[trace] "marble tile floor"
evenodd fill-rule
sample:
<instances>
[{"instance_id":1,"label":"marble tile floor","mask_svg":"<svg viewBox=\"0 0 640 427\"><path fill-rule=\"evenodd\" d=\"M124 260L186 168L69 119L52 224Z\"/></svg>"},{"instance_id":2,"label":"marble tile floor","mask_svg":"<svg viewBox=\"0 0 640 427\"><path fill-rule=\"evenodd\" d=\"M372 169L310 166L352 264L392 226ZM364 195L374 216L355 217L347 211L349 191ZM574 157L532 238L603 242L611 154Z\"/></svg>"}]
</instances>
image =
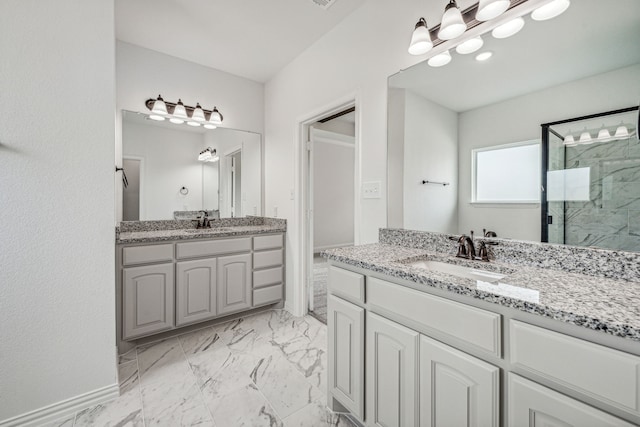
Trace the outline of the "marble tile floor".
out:
<instances>
[{"instance_id":1,"label":"marble tile floor","mask_svg":"<svg viewBox=\"0 0 640 427\"><path fill-rule=\"evenodd\" d=\"M46 425L60 427L85 426L136 426L295 427L311 426L354 427L349 419L326 408L327 327L310 316L296 317L284 310L270 310L261 313L141 346L120 357L119 363L120 397L116 400L80 411L73 416Z\"/></svg>"}]
</instances>

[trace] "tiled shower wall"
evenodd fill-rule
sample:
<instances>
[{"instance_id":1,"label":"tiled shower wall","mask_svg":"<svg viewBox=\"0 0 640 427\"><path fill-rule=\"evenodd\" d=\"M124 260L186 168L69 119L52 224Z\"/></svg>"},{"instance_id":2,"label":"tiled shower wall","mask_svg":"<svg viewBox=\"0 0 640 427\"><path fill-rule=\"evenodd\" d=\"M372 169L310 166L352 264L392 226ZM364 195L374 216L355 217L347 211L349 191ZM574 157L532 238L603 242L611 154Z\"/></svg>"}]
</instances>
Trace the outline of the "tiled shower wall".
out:
<instances>
[{"instance_id":1,"label":"tiled shower wall","mask_svg":"<svg viewBox=\"0 0 640 427\"><path fill-rule=\"evenodd\" d=\"M580 202L549 202L549 214L553 216L553 224L549 226L549 242L583 246L591 246L621 250L640 251L640 141L635 135L629 139L583 145L561 149L550 148L550 170L591 167L590 201Z\"/></svg>"}]
</instances>

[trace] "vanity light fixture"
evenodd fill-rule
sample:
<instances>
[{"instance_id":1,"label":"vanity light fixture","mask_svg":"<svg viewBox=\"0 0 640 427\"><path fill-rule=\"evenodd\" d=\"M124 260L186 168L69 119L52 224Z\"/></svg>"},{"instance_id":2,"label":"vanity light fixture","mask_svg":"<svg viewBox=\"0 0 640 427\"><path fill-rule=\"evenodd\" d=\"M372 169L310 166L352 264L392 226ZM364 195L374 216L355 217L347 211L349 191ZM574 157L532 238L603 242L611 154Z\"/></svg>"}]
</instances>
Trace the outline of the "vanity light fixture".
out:
<instances>
[{"instance_id":1,"label":"vanity light fixture","mask_svg":"<svg viewBox=\"0 0 640 427\"><path fill-rule=\"evenodd\" d=\"M440 67L445 65L449 63L452 59L452 58L448 50L441 53L430 58L427 62L429 66L434 67Z\"/></svg>"},{"instance_id":2,"label":"vanity light fixture","mask_svg":"<svg viewBox=\"0 0 640 427\"><path fill-rule=\"evenodd\" d=\"M217 107L214 106L214 108L210 114L209 123L213 125L217 126L222 124L223 118L222 114L218 111Z\"/></svg>"},{"instance_id":3,"label":"vanity light fixture","mask_svg":"<svg viewBox=\"0 0 640 427\"><path fill-rule=\"evenodd\" d=\"M611 135L608 129L604 128L604 124L603 126L599 131L597 137L597 141L607 142L611 140Z\"/></svg>"},{"instance_id":4,"label":"vanity light fixture","mask_svg":"<svg viewBox=\"0 0 640 427\"><path fill-rule=\"evenodd\" d=\"M577 144L572 134L569 134L565 136L563 141L564 145L569 146L573 146L577 145Z\"/></svg>"},{"instance_id":5,"label":"vanity light fixture","mask_svg":"<svg viewBox=\"0 0 640 427\"><path fill-rule=\"evenodd\" d=\"M213 129L222 124L223 117L216 107L212 110L204 110L198 102L195 107L185 106L180 99L175 103L164 101L160 95L155 99L148 99L145 103L146 107L153 113L149 117L154 120L164 120L164 115L168 117L171 123L178 124L182 124L186 122L189 126L197 127L203 124L207 123L206 129Z\"/></svg>"},{"instance_id":6,"label":"vanity light fixture","mask_svg":"<svg viewBox=\"0 0 640 427\"><path fill-rule=\"evenodd\" d=\"M487 21L495 18L499 16L503 13L509 8L510 4L510 0L479 0L478 6L475 17L479 21Z\"/></svg>"},{"instance_id":7,"label":"vanity light fixture","mask_svg":"<svg viewBox=\"0 0 640 427\"><path fill-rule=\"evenodd\" d=\"M477 51L483 46L484 42L480 35L471 39L467 40L456 47L456 52L460 54L469 54Z\"/></svg>"},{"instance_id":8,"label":"vanity light fixture","mask_svg":"<svg viewBox=\"0 0 640 427\"><path fill-rule=\"evenodd\" d=\"M427 25L426 21L422 16L416 24L411 38L410 45L407 51L412 55L421 55L427 52L433 48L433 43Z\"/></svg>"},{"instance_id":9,"label":"vanity light fixture","mask_svg":"<svg viewBox=\"0 0 640 427\"><path fill-rule=\"evenodd\" d=\"M533 20L540 21L551 19L561 14L569 8L570 4L570 0L553 0L548 3L536 9L531 13L531 17Z\"/></svg>"},{"instance_id":10,"label":"vanity light fixture","mask_svg":"<svg viewBox=\"0 0 640 427\"><path fill-rule=\"evenodd\" d=\"M211 149L213 148L209 147L199 153L198 158L199 161L208 162L215 162L219 160L216 149Z\"/></svg>"},{"instance_id":11,"label":"vanity light fixture","mask_svg":"<svg viewBox=\"0 0 640 427\"><path fill-rule=\"evenodd\" d=\"M522 17L518 17L496 27L492 31L492 35L494 38L501 39L509 37L514 35L520 31L524 26L525 22Z\"/></svg>"},{"instance_id":12,"label":"vanity light fixture","mask_svg":"<svg viewBox=\"0 0 640 427\"><path fill-rule=\"evenodd\" d=\"M198 102L192 114L192 119L197 122L205 122L206 120L203 109L202 108Z\"/></svg>"},{"instance_id":13,"label":"vanity light fixture","mask_svg":"<svg viewBox=\"0 0 640 427\"><path fill-rule=\"evenodd\" d=\"M585 131L582 132L579 139L579 143L582 144L590 144L594 142L591 137L590 133L585 130Z\"/></svg>"},{"instance_id":14,"label":"vanity light fixture","mask_svg":"<svg viewBox=\"0 0 640 427\"><path fill-rule=\"evenodd\" d=\"M484 61L485 61L492 57L493 53L494 52L488 51L484 51L486 52L479 53L475 58L476 60L481 62Z\"/></svg>"},{"instance_id":15,"label":"vanity light fixture","mask_svg":"<svg viewBox=\"0 0 640 427\"><path fill-rule=\"evenodd\" d=\"M153 114L160 115L166 115L168 114L167 107L164 101L161 96L162 95L158 95L158 97L155 101L154 99L151 110Z\"/></svg>"},{"instance_id":16,"label":"vanity light fixture","mask_svg":"<svg viewBox=\"0 0 640 427\"><path fill-rule=\"evenodd\" d=\"M440 28L438 32L438 38L442 40L451 40L463 34L467 30L467 25L464 21L460 10L455 0L450 0L445 9L441 22Z\"/></svg>"},{"instance_id":17,"label":"vanity light fixture","mask_svg":"<svg viewBox=\"0 0 640 427\"><path fill-rule=\"evenodd\" d=\"M624 139L629 138L629 132L626 126L622 125L618 126L614 135L615 138L620 139Z\"/></svg>"}]
</instances>

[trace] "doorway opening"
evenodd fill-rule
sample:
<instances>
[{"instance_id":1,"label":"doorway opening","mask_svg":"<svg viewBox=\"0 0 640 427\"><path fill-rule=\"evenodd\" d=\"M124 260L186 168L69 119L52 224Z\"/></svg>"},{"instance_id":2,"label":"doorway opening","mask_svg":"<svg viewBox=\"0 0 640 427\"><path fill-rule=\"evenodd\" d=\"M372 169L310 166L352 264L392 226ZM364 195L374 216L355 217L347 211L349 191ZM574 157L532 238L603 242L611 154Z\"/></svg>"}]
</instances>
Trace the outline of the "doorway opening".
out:
<instances>
[{"instance_id":1,"label":"doorway opening","mask_svg":"<svg viewBox=\"0 0 640 427\"><path fill-rule=\"evenodd\" d=\"M321 251L334 248L354 245L356 241L356 158L356 114L354 104L307 125L307 182L306 195L307 213L306 217L307 241L306 257L307 285L307 312L325 324L327 320L327 287L328 265L325 259L320 256Z\"/></svg>"}]
</instances>

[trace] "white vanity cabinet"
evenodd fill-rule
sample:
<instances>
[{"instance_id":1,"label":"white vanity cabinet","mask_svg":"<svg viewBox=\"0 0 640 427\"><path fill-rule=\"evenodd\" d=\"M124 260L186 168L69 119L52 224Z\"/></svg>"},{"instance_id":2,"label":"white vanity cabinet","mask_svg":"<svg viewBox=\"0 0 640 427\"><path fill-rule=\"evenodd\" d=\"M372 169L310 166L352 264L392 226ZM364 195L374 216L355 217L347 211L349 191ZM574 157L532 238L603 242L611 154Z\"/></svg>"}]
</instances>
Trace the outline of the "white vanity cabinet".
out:
<instances>
[{"instance_id":1,"label":"white vanity cabinet","mask_svg":"<svg viewBox=\"0 0 640 427\"><path fill-rule=\"evenodd\" d=\"M366 426L425 427L457 426L508 427L533 426L557 427L625 426L640 425L640 354L631 354L538 326L534 315L523 315L515 310L472 301L468 304L460 297L447 298L446 292L418 288L398 279L345 264L330 262L328 278L328 402L331 409L349 411ZM535 324L523 322L523 317Z\"/></svg>"},{"instance_id":2,"label":"white vanity cabinet","mask_svg":"<svg viewBox=\"0 0 640 427\"><path fill-rule=\"evenodd\" d=\"M218 260L218 313L221 315L248 309L252 306L251 258L251 254L236 255L221 257Z\"/></svg>"},{"instance_id":3,"label":"white vanity cabinet","mask_svg":"<svg viewBox=\"0 0 640 427\"><path fill-rule=\"evenodd\" d=\"M584 427L631 427L637 424L628 423L607 413L517 375L509 373L508 378L508 426L521 427L565 427L569 426Z\"/></svg>"},{"instance_id":4,"label":"white vanity cabinet","mask_svg":"<svg viewBox=\"0 0 640 427\"><path fill-rule=\"evenodd\" d=\"M423 335L420 338L420 427L456 426L463 427L473 427L477 426L496 427L500 425L499 385L500 371L498 367Z\"/></svg>"},{"instance_id":5,"label":"white vanity cabinet","mask_svg":"<svg viewBox=\"0 0 640 427\"><path fill-rule=\"evenodd\" d=\"M330 359L328 366L328 385L330 394L338 398L339 402L360 419L364 419L364 343L365 309L332 295L328 295L327 307L328 351Z\"/></svg>"},{"instance_id":6,"label":"white vanity cabinet","mask_svg":"<svg viewBox=\"0 0 640 427\"><path fill-rule=\"evenodd\" d=\"M117 306L119 329L119 347L122 340L132 340L259 307L279 303L284 299L284 244L283 233L261 235L188 240L143 244L120 244L116 248L117 269L116 287L119 298ZM254 261L259 260L257 268Z\"/></svg>"},{"instance_id":7,"label":"white vanity cabinet","mask_svg":"<svg viewBox=\"0 0 640 427\"><path fill-rule=\"evenodd\" d=\"M410 427L417 425L418 416L417 393L418 376L417 369L419 334L413 330L368 311L366 321L366 396L367 405L366 422L367 426L385 427L387 426Z\"/></svg>"},{"instance_id":8,"label":"white vanity cabinet","mask_svg":"<svg viewBox=\"0 0 640 427\"><path fill-rule=\"evenodd\" d=\"M176 262L176 326L180 326L211 319L217 315L217 260L213 258L199 260L183 261Z\"/></svg>"},{"instance_id":9,"label":"white vanity cabinet","mask_svg":"<svg viewBox=\"0 0 640 427\"><path fill-rule=\"evenodd\" d=\"M174 325L174 271L172 263L123 268L123 306L124 328L123 335L125 339L152 334L172 329Z\"/></svg>"}]
</instances>

